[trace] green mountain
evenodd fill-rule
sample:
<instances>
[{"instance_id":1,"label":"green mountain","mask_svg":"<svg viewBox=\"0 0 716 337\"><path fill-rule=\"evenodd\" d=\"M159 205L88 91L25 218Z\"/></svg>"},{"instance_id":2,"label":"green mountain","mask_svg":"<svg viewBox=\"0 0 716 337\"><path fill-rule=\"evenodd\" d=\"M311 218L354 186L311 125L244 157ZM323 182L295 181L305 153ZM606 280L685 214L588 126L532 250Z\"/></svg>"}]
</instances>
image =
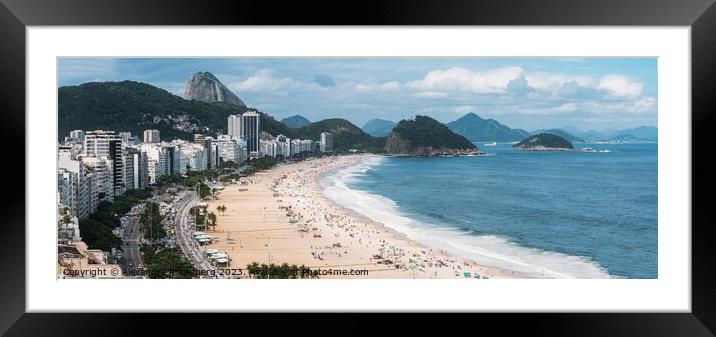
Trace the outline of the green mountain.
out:
<instances>
[{"instance_id":1,"label":"green mountain","mask_svg":"<svg viewBox=\"0 0 716 337\"><path fill-rule=\"evenodd\" d=\"M473 113L468 113L457 120L447 123L447 127L454 132L461 135L474 142L492 141L499 142L508 142L521 140L528 135L524 130L516 129L512 129L504 125L493 119L484 119Z\"/></svg>"},{"instance_id":2,"label":"green mountain","mask_svg":"<svg viewBox=\"0 0 716 337\"><path fill-rule=\"evenodd\" d=\"M300 115L295 115L293 116L287 117L281 120L281 122L289 127L294 128L299 128L310 124L311 122L306 118Z\"/></svg>"},{"instance_id":3,"label":"green mountain","mask_svg":"<svg viewBox=\"0 0 716 337\"><path fill-rule=\"evenodd\" d=\"M333 134L334 138L334 152L347 152L351 149L355 149L368 152L382 152L382 148L385 142L385 138L374 137L369 135L359 128L347 120L340 118L334 118L315 122L295 130L297 136L303 139L320 140L320 134L323 132L329 132Z\"/></svg>"},{"instance_id":4,"label":"green mountain","mask_svg":"<svg viewBox=\"0 0 716 337\"><path fill-rule=\"evenodd\" d=\"M429 117L417 115L415 118L401 121L398 124L388 136L385 145L385 149L387 153L396 154L419 155L448 155L470 153L475 153L478 151L477 147L466 138L451 131L443 124Z\"/></svg>"},{"instance_id":5,"label":"green mountain","mask_svg":"<svg viewBox=\"0 0 716 337\"><path fill-rule=\"evenodd\" d=\"M563 130L559 129L541 129L539 130L533 131L531 134L533 135L543 133L547 133L555 135L563 138L573 143L581 143L586 142L581 138L577 137Z\"/></svg>"},{"instance_id":6,"label":"green mountain","mask_svg":"<svg viewBox=\"0 0 716 337\"><path fill-rule=\"evenodd\" d=\"M362 127L363 131L373 136L378 137L384 137L388 135L396 125L396 122L380 119L371 119Z\"/></svg>"},{"instance_id":7,"label":"green mountain","mask_svg":"<svg viewBox=\"0 0 716 337\"><path fill-rule=\"evenodd\" d=\"M67 86L58 88L58 139L63 139L72 130L78 129L87 130L103 129L119 131L127 131L140 136L145 129L159 129L162 139L192 139L194 133L211 134L227 132L227 117L232 114L242 113L250 109L225 102L206 103L195 100L186 100L167 91L145 83L130 81L121 82L92 82L74 86ZM282 133L290 137L295 137L295 131L265 114L261 112L261 124L263 130L273 135Z\"/></svg>"},{"instance_id":8,"label":"green mountain","mask_svg":"<svg viewBox=\"0 0 716 337\"><path fill-rule=\"evenodd\" d=\"M538 133L540 134L533 135L512 146L512 148L520 150L571 150L574 148L572 144L564 138L550 133Z\"/></svg>"}]
</instances>

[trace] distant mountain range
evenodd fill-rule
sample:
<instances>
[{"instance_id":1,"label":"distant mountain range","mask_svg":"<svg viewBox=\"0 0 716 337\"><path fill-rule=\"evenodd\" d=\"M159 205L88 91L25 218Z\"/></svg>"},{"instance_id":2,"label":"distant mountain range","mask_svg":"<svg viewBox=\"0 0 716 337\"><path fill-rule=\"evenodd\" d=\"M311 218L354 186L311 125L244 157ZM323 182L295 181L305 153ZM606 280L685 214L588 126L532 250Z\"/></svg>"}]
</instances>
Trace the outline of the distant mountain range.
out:
<instances>
[{"instance_id":1,"label":"distant mountain range","mask_svg":"<svg viewBox=\"0 0 716 337\"><path fill-rule=\"evenodd\" d=\"M377 137L384 137L388 135L393 129L397 125L395 122L381 119L370 119L362 128L362 130L371 135Z\"/></svg>"},{"instance_id":2,"label":"distant mountain range","mask_svg":"<svg viewBox=\"0 0 716 337\"><path fill-rule=\"evenodd\" d=\"M311 124L310 120L300 115L293 115L295 116L286 117L280 121L289 127L294 128L298 128Z\"/></svg>"},{"instance_id":3,"label":"distant mountain range","mask_svg":"<svg viewBox=\"0 0 716 337\"><path fill-rule=\"evenodd\" d=\"M630 129L622 130L616 133L611 139L618 140L623 140L628 141L633 140L637 140L658 141L658 128L651 126L641 126L636 128Z\"/></svg>"},{"instance_id":4,"label":"distant mountain range","mask_svg":"<svg viewBox=\"0 0 716 337\"><path fill-rule=\"evenodd\" d=\"M513 129L493 119L484 119L474 113L468 113L462 117L446 124L450 130L465 137L473 142L509 142L522 141L527 137L541 133L547 133L559 136L572 143L577 143L593 141L645 141L654 142L658 140L658 128L650 126L642 126L632 129L599 131L591 130L586 132L574 127L569 126L562 128L540 129L530 132L520 129Z\"/></svg>"},{"instance_id":5,"label":"distant mountain range","mask_svg":"<svg viewBox=\"0 0 716 337\"><path fill-rule=\"evenodd\" d=\"M506 142L519 141L530 135L529 133L520 129L512 129L504 125L493 119L484 119L473 113L468 113L457 120L446 124L450 130L465 137L472 142L494 141L499 142Z\"/></svg>"},{"instance_id":6,"label":"distant mountain range","mask_svg":"<svg viewBox=\"0 0 716 337\"><path fill-rule=\"evenodd\" d=\"M541 129L533 131L529 134L534 135L545 133L555 135L565 139L571 143L583 143L584 139L580 138L560 129Z\"/></svg>"},{"instance_id":7,"label":"distant mountain range","mask_svg":"<svg viewBox=\"0 0 716 337\"><path fill-rule=\"evenodd\" d=\"M566 131L576 136L588 141L600 141L604 140L625 141L645 141L654 142L658 141L658 128L651 126L640 126L636 128L620 130L613 130L613 129L601 131L591 130L585 132L573 126L562 127L561 129Z\"/></svg>"}]
</instances>

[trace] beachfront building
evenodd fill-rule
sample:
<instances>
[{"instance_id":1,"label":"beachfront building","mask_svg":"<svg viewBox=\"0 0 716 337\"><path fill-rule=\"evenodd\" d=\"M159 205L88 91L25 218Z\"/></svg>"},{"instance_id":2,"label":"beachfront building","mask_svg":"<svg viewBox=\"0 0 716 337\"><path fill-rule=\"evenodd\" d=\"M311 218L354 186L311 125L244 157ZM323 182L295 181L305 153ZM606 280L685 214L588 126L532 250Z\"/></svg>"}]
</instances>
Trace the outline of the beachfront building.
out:
<instances>
[{"instance_id":1,"label":"beachfront building","mask_svg":"<svg viewBox=\"0 0 716 337\"><path fill-rule=\"evenodd\" d=\"M169 153L168 148L174 148L163 143L144 143L139 146L139 148L143 154L139 159L146 158L146 163L145 163L148 180L148 184L156 184L159 178L164 175L170 174L170 168L173 161L169 158L174 155Z\"/></svg>"},{"instance_id":2,"label":"beachfront building","mask_svg":"<svg viewBox=\"0 0 716 337\"><path fill-rule=\"evenodd\" d=\"M124 183L124 179L121 174L124 174L122 153L123 149L121 137L112 131L98 130L88 131L85 136L85 141L84 150L88 155L101 158L105 158L111 161L112 171L113 196L123 194L125 190Z\"/></svg>"},{"instance_id":3,"label":"beachfront building","mask_svg":"<svg viewBox=\"0 0 716 337\"><path fill-rule=\"evenodd\" d=\"M159 143L160 141L160 133L159 131L154 129L149 129L151 130L145 130L143 133L143 139L144 143Z\"/></svg>"},{"instance_id":4,"label":"beachfront building","mask_svg":"<svg viewBox=\"0 0 716 337\"><path fill-rule=\"evenodd\" d=\"M230 115L227 120L228 126L227 124L228 135L229 137L234 138L239 138L242 136L241 132L241 128L242 116L240 115Z\"/></svg>"},{"instance_id":5,"label":"beachfront building","mask_svg":"<svg viewBox=\"0 0 716 337\"><path fill-rule=\"evenodd\" d=\"M281 134L276 137L274 144L274 153L273 157L279 156L283 156L285 158L292 156L291 145L291 139Z\"/></svg>"},{"instance_id":6,"label":"beachfront building","mask_svg":"<svg viewBox=\"0 0 716 337\"><path fill-rule=\"evenodd\" d=\"M241 138L246 139L249 158L257 158L261 157L260 146L260 135L261 131L260 126L260 115L255 111L248 111L241 116Z\"/></svg>"},{"instance_id":7,"label":"beachfront building","mask_svg":"<svg viewBox=\"0 0 716 337\"><path fill-rule=\"evenodd\" d=\"M265 141L260 144L262 145L261 146L260 151L262 155L267 156L268 156L276 158L278 154L277 143L276 141Z\"/></svg>"},{"instance_id":8,"label":"beachfront building","mask_svg":"<svg viewBox=\"0 0 716 337\"><path fill-rule=\"evenodd\" d=\"M170 144L174 145L174 172L181 174L185 174L190 171L202 171L207 169L207 154L203 145L188 142L180 140L175 140Z\"/></svg>"},{"instance_id":9,"label":"beachfront building","mask_svg":"<svg viewBox=\"0 0 716 337\"><path fill-rule=\"evenodd\" d=\"M201 134L194 134L194 142L203 146L206 152L207 161L206 165L207 169L212 169L218 167L218 157L217 150L212 137Z\"/></svg>"},{"instance_id":10,"label":"beachfront building","mask_svg":"<svg viewBox=\"0 0 716 337\"><path fill-rule=\"evenodd\" d=\"M291 154L292 156L308 152L313 152L313 141L309 140L293 139L291 142Z\"/></svg>"},{"instance_id":11,"label":"beachfront building","mask_svg":"<svg viewBox=\"0 0 716 337\"><path fill-rule=\"evenodd\" d=\"M247 145L246 141L240 138L233 138L228 135L219 135L217 139L212 140L212 146L214 146L216 150L217 160L223 162L227 162L231 161L235 163L239 164L247 160L248 156L247 149Z\"/></svg>"},{"instance_id":12,"label":"beachfront building","mask_svg":"<svg viewBox=\"0 0 716 337\"><path fill-rule=\"evenodd\" d=\"M289 158L306 152L312 152L313 145L313 141L309 140L292 139L280 134L273 140L261 142L261 151L263 155L274 157L281 156L285 158Z\"/></svg>"},{"instance_id":13,"label":"beachfront building","mask_svg":"<svg viewBox=\"0 0 716 337\"><path fill-rule=\"evenodd\" d=\"M320 151L324 153L331 152L333 152L333 134L328 132L322 132L320 135Z\"/></svg>"}]
</instances>

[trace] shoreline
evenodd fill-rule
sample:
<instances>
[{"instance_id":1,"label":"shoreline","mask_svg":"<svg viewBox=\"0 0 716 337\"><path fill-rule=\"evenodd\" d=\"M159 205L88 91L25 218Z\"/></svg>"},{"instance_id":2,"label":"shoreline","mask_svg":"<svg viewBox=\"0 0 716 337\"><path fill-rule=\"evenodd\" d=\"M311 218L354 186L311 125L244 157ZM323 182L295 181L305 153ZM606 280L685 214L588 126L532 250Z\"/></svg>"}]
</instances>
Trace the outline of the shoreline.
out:
<instances>
[{"instance_id":1,"label":"shoreline","mask_svg":"<svg viewBox=\"0 0 716 337\"><path fill-rule=\"evenodd\" d=\"M433 248L412 240L405 234L354 210L331 201L323 192L320 181L329 174L359 163L365 155L347 155L313 159L289 164L280 164L273 168L241 179L239 184L226 184L216 200L208 201L208 210L217 213L217 224L216 229L207 231L207 235L219 237L219 241L205 247L228 253L232 260L228 267L242 269L252 262L264 263L304 265L313 269L333 269L368 270L368 275L321 275L320 278L439 278L502 278L537 278L537 275L480 265L469 259L449 254L446 250ZM218 213L215 208L220 205L226 205L226 214Z\"/></svg>"}]
</instances>

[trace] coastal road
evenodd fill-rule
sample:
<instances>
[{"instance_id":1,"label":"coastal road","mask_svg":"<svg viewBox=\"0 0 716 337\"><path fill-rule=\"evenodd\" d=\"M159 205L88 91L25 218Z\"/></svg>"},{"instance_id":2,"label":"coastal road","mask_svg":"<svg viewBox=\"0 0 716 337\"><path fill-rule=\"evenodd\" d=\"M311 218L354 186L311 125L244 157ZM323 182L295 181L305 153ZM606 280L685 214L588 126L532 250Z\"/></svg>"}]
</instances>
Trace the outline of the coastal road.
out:
<instances>
[{"instance_id":1,"label":"coastal road","mask_svg":"<svg viewBox=\"0 0 716 337\"><path fill-rule=\"evenodd\" d=\"M121 262L121 266L125 274L126 274L128 270L138 268L142 266L142 260L140 250L140 230L139 215L133 215L128 216L124 230L123 241L123 258ZM138 209L139 214L144 211L144 204L142 204ZM131 261L132 266L129 265Z\"/></svg>"},{"instance_id":2,"label":"coastal road","mask_svg":"<svg viewBox=\"0 0 716 337\"><path fill-rule=\"evenodd\" d=\"M191 229L189 225L190 209L197 204L198 200L196 193L192 191L183 196L175 204L176 213L175 224L175 229L177 241L184 255L191 260L194 265L195 269L206 271L215 271L217 278L224 278L216 273L216 268L210 263L198 244L191 237Z\"/></svg>"}]
</instances>

